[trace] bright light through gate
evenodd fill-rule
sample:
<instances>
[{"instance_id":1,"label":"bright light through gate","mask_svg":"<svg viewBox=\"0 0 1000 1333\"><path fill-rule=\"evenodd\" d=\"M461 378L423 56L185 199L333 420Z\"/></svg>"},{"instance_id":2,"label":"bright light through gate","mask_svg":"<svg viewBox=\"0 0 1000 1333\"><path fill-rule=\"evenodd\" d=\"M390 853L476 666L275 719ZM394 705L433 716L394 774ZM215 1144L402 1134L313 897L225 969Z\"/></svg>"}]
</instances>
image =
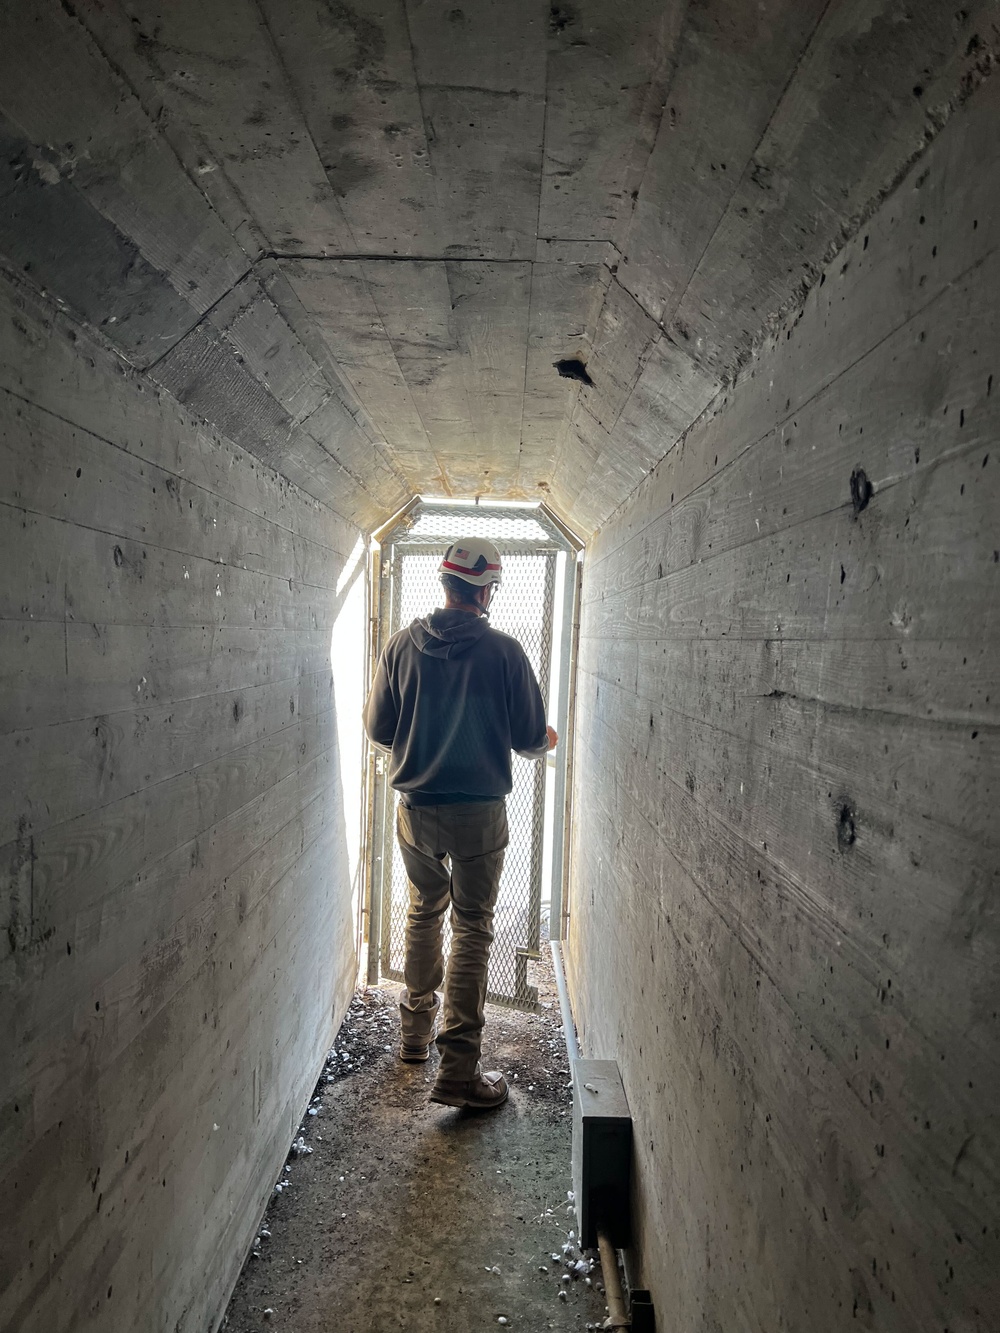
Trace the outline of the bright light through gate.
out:
<instances>
[{"instance_id":1,"label":"bright light through gate","mask_svg":"<svg viewBox=\"0 0 1000 1333\"><path fill-rule=\"evenodd\" d=\"M577 553L563 534L540 509L422 503L383 538L379 595L380 648L392 633L443 603L437 568L446 545L460 535L490 537L502 551L503 581L491 604L490 624L520 640L537 676L548 705L548 716L560 732L560 745L547 762L513 758L513 790L507 801L510 840L498 894L489 976L489 998L498 1003L525 1009L535 1008L536 994L528 979L528 959L538 955L543 907L548 909L554 895L557 920L562 868L562 804L565 788L565 721L569 659L569 621ZM383 770L376 781L374 805L370 966L377 956L381 975L401 980L408 892L407 880L394 835L396 802Z\"/></svg>"}]
</instances>

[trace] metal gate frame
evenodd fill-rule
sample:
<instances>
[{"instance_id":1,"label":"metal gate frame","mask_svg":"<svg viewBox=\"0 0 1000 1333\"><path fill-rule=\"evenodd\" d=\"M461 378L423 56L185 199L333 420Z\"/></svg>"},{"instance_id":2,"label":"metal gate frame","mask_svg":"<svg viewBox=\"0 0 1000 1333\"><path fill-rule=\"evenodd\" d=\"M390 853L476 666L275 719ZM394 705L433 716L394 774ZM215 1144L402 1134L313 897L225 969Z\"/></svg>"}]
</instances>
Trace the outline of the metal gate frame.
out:
<instances>
[{"instance_id":1,"label":"metal gate frame","mask_svg":"<svg viewBox=\"0 0 1000 1333\"><path fill-rule=\"evenodd\" d=\"M531 518L547 532L545 540L501 540L504 553L548 554L546 600L553 607L558 553L566 553L562 592L557 716L554 721L561 741L556 753L549 938L563 938L566 921L566 849L569 832L571 740L568 726L573 704L576 637L582 542L544 505L479 502L475 505L416 497L374 535L371 569L371 672L391 632L396 602L400 595L398 581L399 555L441 547L447 537L409 537L412 529L422 516L433 515L453 517L459 512L480 517ZM381 975L396 975L382 967L391 922L383 907L394 851L394 823L388 816L393 798L385 773L385 757L370 747L367 771L369 820L366 894L367 984L376 984ZM536 994L527 981L528 959L539 957L543 840L540 835L530 857L529 936L516 951L516 977L513 996L490 993L492 1003L529 1010L536 1008ZM544 625L542 696L549 698L553 624L551 618ZM545 761L536 764L533 780L535 801L540 810L544 793Z\"/></svg>"}]
</instances>

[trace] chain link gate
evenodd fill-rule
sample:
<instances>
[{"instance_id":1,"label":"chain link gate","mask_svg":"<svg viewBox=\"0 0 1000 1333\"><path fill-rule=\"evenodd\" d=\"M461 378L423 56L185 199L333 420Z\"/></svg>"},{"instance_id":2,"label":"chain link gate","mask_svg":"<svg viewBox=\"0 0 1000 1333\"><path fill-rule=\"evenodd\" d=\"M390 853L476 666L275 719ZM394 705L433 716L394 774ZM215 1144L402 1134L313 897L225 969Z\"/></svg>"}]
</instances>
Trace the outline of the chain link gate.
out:
<instances>
[{"instance_id":1,"label":"chain link gate","mask_svg":"<svg viewBox=\"0 0 1000 1333\"><path fill-rule=\"evenodd\" d=\"M564 594L575 562L566 556L572 545L539 508L419 503L383 535L378 588L378 652L394 632L442 603L438 567L446 545L461 536L490 538L502 552L503 576L490 609L490 624L520 641L536 675L547 706L553 698L552 683L554 614L560 601L566 630L569 626L569 603ZM530 1011L537 1007L537 992L528 979L528 960L540 956L546 761L513 756L513 788L506 800L510 837L499 888L488 977L488 1000L498 1004ZM381 976L402 981L409 886L395 836L397 797L388 784L385 756L376 755L374 778L369 980L374 980L373 955ZM568 677L568 636L557 654L561 677ZM562 736L565 708L557 705L558 728ZM564 702L567 691L560 679L557 698ZM554 870L561 870L561 855L553 855ZM445 948L450 944L450 927L446 925ZM563 773L557 791L565 789Z\"/></svg>"}]
</instances>

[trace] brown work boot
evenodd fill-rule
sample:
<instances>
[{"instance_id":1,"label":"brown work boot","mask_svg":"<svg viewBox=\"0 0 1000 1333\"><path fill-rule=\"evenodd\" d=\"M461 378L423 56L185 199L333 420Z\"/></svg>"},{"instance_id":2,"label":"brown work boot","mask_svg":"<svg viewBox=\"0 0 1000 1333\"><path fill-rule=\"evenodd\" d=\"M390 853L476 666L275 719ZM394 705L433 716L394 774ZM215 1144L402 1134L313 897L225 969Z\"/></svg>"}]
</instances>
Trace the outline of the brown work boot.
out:
<instances>
[{"instance_id":1,"label":"brown work boot","mask_svg":"<svg viewBox=\"0 0 1000 1333\"><path fill-rule=\"evenodd\" d=\"M420 1045L401 1042L399 1049L399 1056L402 1061L409 1063L418 1063L427 1061L429 1057L429 1044Z\"/></svg>"},{"instance_id":2,"label":"brown work boot","mask_svg":"<svg viewBox=\"0 0 1000 1333\"><path fill-rule=\"evenodd\" d=\"M499 1106L507 1100L509 1089L503 1074L498 1071L490 1071L468 1080L451 1080L438 1078L430 1095L430 1100L439 1104L456 1107L478 1109L491 1109Z\"/></svg>"}]
</instances>

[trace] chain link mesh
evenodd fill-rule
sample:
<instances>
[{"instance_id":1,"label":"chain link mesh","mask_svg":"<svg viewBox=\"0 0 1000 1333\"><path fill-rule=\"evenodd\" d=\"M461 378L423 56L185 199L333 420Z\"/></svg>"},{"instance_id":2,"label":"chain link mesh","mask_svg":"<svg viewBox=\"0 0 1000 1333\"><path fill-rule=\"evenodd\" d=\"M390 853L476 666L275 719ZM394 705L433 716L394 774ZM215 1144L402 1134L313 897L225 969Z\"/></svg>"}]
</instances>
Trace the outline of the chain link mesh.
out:
<instances>
[{"instance_id":1,"label":"chain link mesh","mask_svg":"<svg viewBox=\"0 0 1000 1333\"><path fill-rule=\"evenodd\" d=\"M556 560L564 544L558 533L534 516L501 511L426 509L413 518L388 550L390 610L386 630L389 635L442 602L438 568L444 547L458 536L487 537L500 548L504 578L491 603L490 622L494 627L517 638L525 650L546 699L549 695ZM537 993L528 980L528 961L539 949L545 785L544 762L513 756L513 790L506 800L510 837L499 888L488 977L488 998L495 1003L530 1010L537 1008ZM409 889L395 834L396 794L387 790L382 846L384 870L381 953L382 973L400 980L402 975ZM446 949L450 941L450 928L446 928Z\"/></svg>"}]
</instances>

